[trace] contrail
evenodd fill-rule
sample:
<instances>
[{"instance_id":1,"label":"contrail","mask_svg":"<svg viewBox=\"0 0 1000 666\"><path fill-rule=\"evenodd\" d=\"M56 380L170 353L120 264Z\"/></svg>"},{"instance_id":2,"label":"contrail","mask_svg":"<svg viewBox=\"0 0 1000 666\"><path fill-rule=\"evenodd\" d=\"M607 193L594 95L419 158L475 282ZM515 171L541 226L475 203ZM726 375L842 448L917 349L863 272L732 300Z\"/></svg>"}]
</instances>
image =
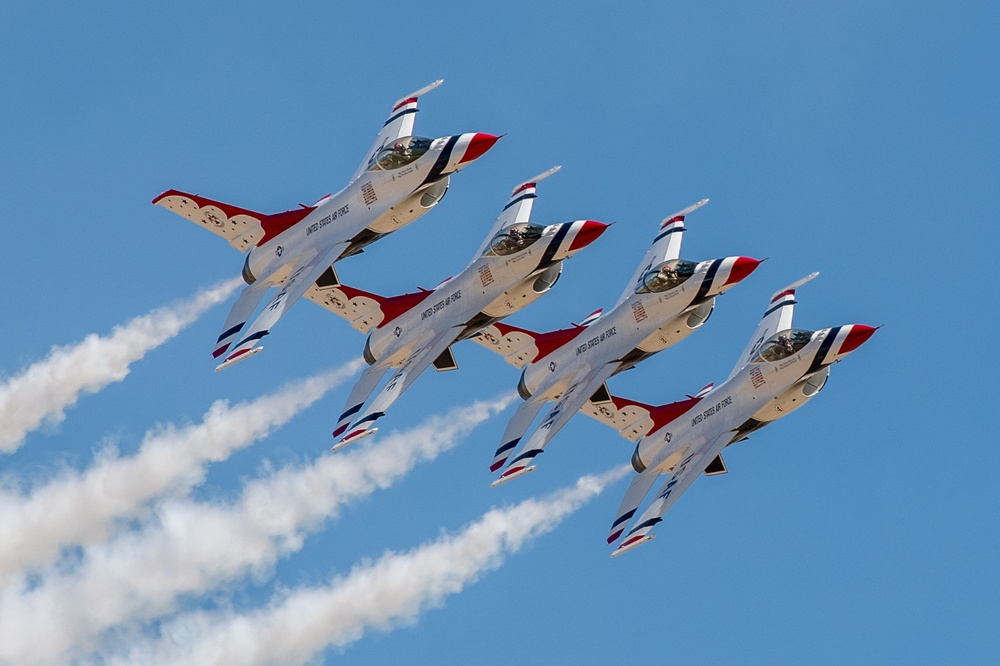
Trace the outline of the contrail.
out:
<instances>
[{"instance_id":1,"label":"contrail","mask_svg":"<svg viewBox=\"0 0 1000 666\"><path fill-rule=\"evenodd\" d=\"M84 549L75 568L61 564L42 574L24 578L0 595L0 663L33 663L72 660L68 654L96 642L103 631L126 622L132 624L173 611L180 594L199 594L247 573L268 570L280 556L300 548L308 531L318 527L345 503L391 484L421 461L429 460L458 444L464 435L517 399L512 394L496 400L476 403L427 420L415 429L389 435L353 452L325 455L306 467L287 468L247 484L239 499L229 505L179 499L164 501L156 509L153 520L141 529Z\"/></svg>"},{"instance_id":2,"label":"contrail","mask_svg":"<svg viewBox=\"0 0 1000 666\"><path fill-rule=\"evenodd\" d=\"M134 517L150 500L169 492L182 493L201 482L208 463L224 460L235 450L250 445L318 400L328 391L356 372L363 363L359 358L340 367L291 384L280 390L252 401L230 406L226 400L215 401L200 423L179 428L171 426L148 432L140 448L133 456L123 457L107 452L100 454L92 466L82 471L68 470L26 494L9 488L0 490L0 584L25 567L39 568L55 558L63 547L79 544L86 545L105 539L115 519Z\"/></svg>"},{"instance_id":3,"label":"contrail","mask_svg":"<svg viewBox=\"0 0 1000 666\"><path fill-rule=\"evenodd\" d=\"M111 383L121 381L128 375L131 364L141 359L148 352L172 338L209 308L229 297L242 282L239 277L216 285L197 294L191 299L176 305L158 309L114 328L109 336L90 335L74 345L54 347L46 358L33 364L18 374L5 380L0 387L0 452L11 452L19 448L27 434L45 422L60 423L65 417L64 409L74 405L82 393L94 393Z\"/></svg>"},{"instance_id":4,"label":"contrail","mask_svg":"<svg viewBox=\"0 0 1000 666\"><path fill-rule=\"evenodd\" d=\"M483 573L500 567L506 554L517 552L526 542L555 528L560 522L612 482L627 474L626 466L599 476L582 477L576 485L542 498L527 500L508 508L493 509L455 535L445 536L405 553L388 552L375 562L358 565L326 586L296 589L273 601L267 608L245 614L228 611L187 613L161 626L158 637L137 642L121 653L104 658L109 663L287 664L305 663L327 646L345 646L363 637L371 629L385 630L414 620L425 608L440 606L446 597L460 592Z\"/></svg>"}]
</instances>

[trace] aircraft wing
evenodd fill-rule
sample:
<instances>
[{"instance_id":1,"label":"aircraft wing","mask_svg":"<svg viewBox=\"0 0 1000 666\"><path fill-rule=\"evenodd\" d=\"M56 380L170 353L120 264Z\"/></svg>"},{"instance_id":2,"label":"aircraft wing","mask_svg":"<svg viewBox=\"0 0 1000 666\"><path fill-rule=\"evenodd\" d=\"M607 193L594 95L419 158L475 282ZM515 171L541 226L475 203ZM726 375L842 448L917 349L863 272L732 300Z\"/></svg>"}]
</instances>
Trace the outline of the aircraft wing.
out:
<instances>
[{"instance_id":1,"label":"aircraft wing","mask_svg":"<svg viewBox=\"0 0 1000 666\"><path fill-rule=\"evenodd\" d=\"M704 199L662 220L658 232L642 261L616 303L621 303L633 294L642 276L651 268L663 262L680 258L681 249L686 215L708 203L709 199Z\"/></svg>"},{"instance_id":2,"label":"aircraft wing","mask_svg":"<svg viewBox=\"0 0 1000 666\"><path fill-rule=\"evenodd\" d=\"M534 345L536 336L534 332L503 323L497 322L482 329L470 339L480 345L503 356L504 361L520 369L535 357L537 350Z\"/></svg>"},{"instance_id":3,"label":"aircraft wing","mask_svg":"<svg viewBox=\"0 0 1000 666\"><path fill-rule=\"evenodd\" d=\"M492 239L500 231L512 225L529 222L533 206L533 202L536 197L536 189L537 183L560 170L561 166L556 166L540 174L519 184L514 188L510 197L489 233L473 257L478 257L487 250Z\"/></svg>"},{"instance_id":4,"label":"aircraft wing","mask_svg":"<svg viewBox=\"0 0 1000 666\"><path fill-rule=\"evenodd\" d=\"M302 259L264 309L255 319L239 342L234 346L225 359L215 370L221 370L260 351L262 347L253 347L257 342L269 333L271 327L276 323L292 304L298 300L343 251L348 243L344 242L336 245L324 253L315 255L310 259Z\"/></svg>"},{"instance_id":5,"label":"aircraft wing","mask_svg":"<svg viewBox=\"0 0 1000 666\"><path fill-rule=\"evenodd\" d=\"M402 137L412 136L415 117L418 110L418 98L442 84L444 80L438 80L397 100L379 133L358 169L352 178L352 182L362 175L368 168L368 164L373 156L386 145Z\"/></svg>"},{"instance_id":6,"label":"aircraft wing","mask_svg":"<svg viewBox=\"0 0 1000 666\"><path fill-rule=\"evenodd\" d=\"M366 410L352 425L348 432L334 448L342 446L373 433L376 429L370 427L374 422L383 416L388 409L402 394L456 339L461 329L457 328L449 328L439 332L429 339L407 359L391 377Z\"/></svg>"},{"instance_id":7,"label":"aircraft wing","mask_svg":"<svg viewBox=\"0 0 1000 666\"><path fill-rule=\"evenodd\" d=\"M737 363L734 367L729 377L731 378L750 362L764 342L774 334L792 327L796 289L818 276L819 272L815 272L776 292L772 297L758 326Z\"/></svg>"},{"instance_id":8,"label":"aircraft wing","mask_svg":"<svg viewBox=\"0 0 1000 666\"><path fill-rule=\"evenodd\" d=\"M367 333L383 320L384 316L380 306L386 299L381 296L345 285L341 284L334 269L330 265L305 292L305 297L336 315L346 319L352 327L363 333Z\"/></svg>"},{"instance_id":9,"label":"aircraft wing","mask_svg":"<svg viewBox=\"0 0 1000 666\"><path fill-rule=\"evenodd\" d=\"M607 541L610 545L619 538L659 474L655 469L647 469L634 477L616 513Z\"/></svg>"},{"instance_id":10,"label":"aircraft wing","mask_svg":"<svg viewBox=\"0 0 1000 666\"><path fill-rule=\"evenodd\" d=\"M563 393L521 450L507 465L506 469L493 485L498 485L533 470L532 462L554 436L583 406L615 371L619 364L611 361L578 376Z\"/></svg>"},{"instance_id":11,"label":"aircraft wing","mask_svg":"<svg viewBox=\"0 0 1000 666\"><path fill-rule=\"evenodd\" d=\"M635 443L648 433L653 428L654 422L650 415L655 410L653 406L629 399L611 395L609 400L596 402L592 399L587 401L579 411L618 431L621 436Z\"/></svg>"},{"instance_id":12,"label":"aircraft wing","mask_svg":"<svg viewBox=\"0 0 1000 666\"><path fill-rule=\"evenodd\" d=\"M245 252L255 245L265 235L261 224L267 215L194 195L171 189L155 198L153 204L161 206L178 214L205 228L215 234L224 238L237 250Z\"/></svg>"},{"instance_id":13,"label":"aircraft wing","mask_svg":"<svg viewBox=\"0 0 1000 666\"><path fill-rule=\"evenodd\" d=\"M671 473L653 501L646 510L636 521L635 525L625 534L624 539L612 556L614 557L652 539L649 533L656 524L662 521L662 517L720 453L731 440L736 431L726 431L713 438L707 440L700 445L693 447ZM612 536L616 536L614 527ZM619 509L629 510L624 506ZM650 469L655 469L651 464Z\"/></svg>"}]
</instances>

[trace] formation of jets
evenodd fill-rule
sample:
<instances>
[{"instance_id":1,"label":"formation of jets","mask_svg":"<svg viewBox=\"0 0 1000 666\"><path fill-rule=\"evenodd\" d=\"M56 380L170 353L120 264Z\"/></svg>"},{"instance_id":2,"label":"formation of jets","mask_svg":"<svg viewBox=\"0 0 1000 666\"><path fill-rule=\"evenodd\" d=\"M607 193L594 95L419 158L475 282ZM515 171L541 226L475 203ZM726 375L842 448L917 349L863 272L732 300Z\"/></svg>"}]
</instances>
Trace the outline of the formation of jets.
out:
<instances>
[{"instance_id":1,"label":"formation of jets","mask_svg":"<svg viewBox=\"0 0 1000 666\"><path fill-rule=\"evenodd\" d=\"M555 167L517 185L471 262L460 273L431 288L385 297L342 283L334 264L424 215L444 198L452 175L487 152L501 137L484 133L467 133L431 139L413 135L418 98L443 83L439 80L398 100L347 187L308 206L268 215L171 189L152 200L225 238L232 247L246 254L241 275L247 284L231 308L213 350L220 371L263 350L259 343L293 303L304 295L367 335L362 352L368 366L352 389L333 432L335 450L376 433L375 423L430 365L440 372L458 368L451 346L467 338L495 352L522 372L516 389L523 400L508 423L490 466L492 472L505 468L492 485L499 485L535 470L534 459L578 411L610 426L637 445L630 461L636 473L613 520L608 544L622 540L612 557L653 539L652 528L698 476L727 473L721 450L802 406L824 387L832 365L864 343L877 329L857 323L813 331L791 328L796 290L818 274L813 274L775 293L748 345L727 380L717 387L712 384L678 402L655 406L610 394L606 381L682 340L709 321L718 297L750 275L762 261L739 255L693 262L680 257L687 216L708 202L706 198L666 218L617 302L606 314L600 309L567 328L539 334L501 321L547 294L561 275L563 262L598 239L610 226L590 219L543 224L531 220L538 183L560 169ZM656 480L664 475L664 483L641 516L632 520ZM531 426L548 403L552 405L533 431Z\"/></svg>"}]
</instances>

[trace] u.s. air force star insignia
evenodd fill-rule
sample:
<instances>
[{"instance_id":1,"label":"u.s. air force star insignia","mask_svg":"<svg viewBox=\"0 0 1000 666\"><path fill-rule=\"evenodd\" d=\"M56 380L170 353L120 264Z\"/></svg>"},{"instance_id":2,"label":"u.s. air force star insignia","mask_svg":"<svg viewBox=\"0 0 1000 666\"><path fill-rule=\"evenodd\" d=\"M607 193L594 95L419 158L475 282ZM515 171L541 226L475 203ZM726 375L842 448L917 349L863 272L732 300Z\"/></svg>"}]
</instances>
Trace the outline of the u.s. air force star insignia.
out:
<instances>
[{"instance_id":1,"label":"u.s. air force star insignia","mask_svg":"<svg viewBox=\"0 0 1000 666\"><path fill-rule=\"evenodd\" d=\"M394 334L397 338L398 337L400 336L402 331L401 327L397 326L394 330Z\"/></svg>"},{"instance_id":2,"label":"u.s. air force star insignia","mask_svg":"<svg viewBox=\"0 0 1000 666\"><path fill-rule=\"evenodd\" d=\"M554 372L557 366L556 361L551 361L548 367L549 367L550 372Z\"/></svg>"},{"instance_id":3,"label":"u.s. air force star insignia","mask_svg":"<svg viewBox=\"0 0 1000 666\"><path fill-rule=\"evenodd\" d=\"M283 247L279 245L275 250L276 257L280 257L283 253Z\"/></svg>"},{"instance_id":4,"label":"u.s. air force star insignia","mask_svg":"<svg viewBox=\"0 0 1000 666\"><path fill-rule=\"evenodd\" d=\"M218 227L224 227L224 222L220 219L215 214L211 212L207 212L204 218L213 224Z\"/></svg>"}]
</instances>

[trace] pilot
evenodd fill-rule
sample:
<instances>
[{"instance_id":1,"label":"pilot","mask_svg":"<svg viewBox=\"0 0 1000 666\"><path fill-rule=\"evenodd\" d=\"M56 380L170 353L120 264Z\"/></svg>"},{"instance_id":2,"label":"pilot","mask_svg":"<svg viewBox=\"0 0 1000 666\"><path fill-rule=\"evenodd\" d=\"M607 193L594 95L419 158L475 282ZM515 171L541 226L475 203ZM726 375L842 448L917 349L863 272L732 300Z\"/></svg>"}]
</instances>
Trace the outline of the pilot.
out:
<instances>
[{"instance_id":1,"label":"pilot","mask_svg":"<svg viewBox=\"0 0 1000 666\"><path fill-rule=\"evenodd\" d=\"M777 343L778 347L784 351L789 354L794 351L794 346L791 340L788 336L784 335L779 335L777 339Z\"/></svg>"},{"instance_id":2,"label":"pilot","mask_svg":"<svg viewBox=\"0 0 1000 666\"><path fill-rule=\"evenodd\" d=\"M396 142L393 147L394 152L404 157L410 156L411 152L408 146L402 142Z\"/></svg>"},{"instance_id":3,"label":"pilot","mask_svg":"<svg viewBox=\"0 0 1000 666\"><path fill-rule=\"evenodd\" d=\"M523 231L516 226L512 226L509 230L509 237L512 242L514 246L519 248L523 246L524 242L524 236Z\"/></svg>"}]
</instances>

